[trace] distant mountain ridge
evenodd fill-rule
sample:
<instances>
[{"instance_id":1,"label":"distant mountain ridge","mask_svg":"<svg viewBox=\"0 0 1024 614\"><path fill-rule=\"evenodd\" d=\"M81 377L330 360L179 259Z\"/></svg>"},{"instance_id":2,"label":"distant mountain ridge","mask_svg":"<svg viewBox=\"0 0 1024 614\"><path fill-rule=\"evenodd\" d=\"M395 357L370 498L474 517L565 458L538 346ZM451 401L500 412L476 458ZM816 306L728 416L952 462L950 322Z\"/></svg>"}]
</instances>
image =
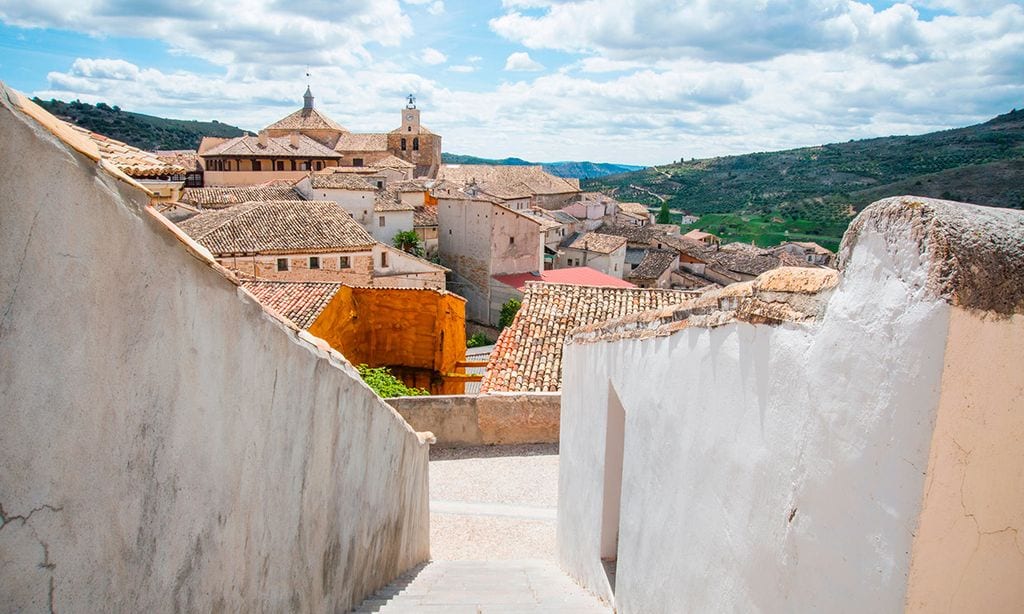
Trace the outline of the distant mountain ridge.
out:
<instances>
[{"instance_id":1,"label":"distant mountain ridge","mask_svg":"<svg viewBox=\"0 0 1024 614\"><path fill-rule=\"evenodd\" d=\"M196 150L203 135L230 138L251 133L234 126L216 121L205 122L171 119L124 111L116 106L110 106L101 102L94 105L77 101L66 102L58 100L45 101L34 97L33 101L55 116L97 133L145 150Z\"/></svg>"},{"instance_id":2,"label":"distant mountain ridge","mask_svg":"<svg viewBox=\"0 0 1024 614\"><path fill-rule=\"evenodd\" d=\"M466 155L442 153L442 162L449 164L477 164L500 165L541 165L546 172L560 177L586 179L640 170L646 167L641 166L583 161L531 162L515 157L511 157L500 159L489 159Z\"/></svg>"},{"instance_id":3,"label":"distant mountain ridge","mask_svg":"<svg viewBox=\"0 0 1024 614\"><path fill-rule=\"evenodd\" d=\"M584 180L584 189L605 191L622 200L635 200L657 208L665 201L678 217L682 211L702 216L696 225L728 239L771 245L790 239L815 240L834 249L853 215L870 203L883 197L907 194L964 201L989 206L1024 208L1024 110L1013 110L981 124L920 135L884 137L787 150L681 161L629 173Z\"/></svg>"}]
</instances>

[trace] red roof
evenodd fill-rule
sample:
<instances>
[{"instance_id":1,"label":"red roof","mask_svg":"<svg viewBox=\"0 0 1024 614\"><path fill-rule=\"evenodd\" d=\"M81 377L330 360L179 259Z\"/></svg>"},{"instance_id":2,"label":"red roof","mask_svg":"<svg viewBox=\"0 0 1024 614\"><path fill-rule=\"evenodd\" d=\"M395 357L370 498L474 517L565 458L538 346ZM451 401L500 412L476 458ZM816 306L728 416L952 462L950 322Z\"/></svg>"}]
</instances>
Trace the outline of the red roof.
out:
<instances>
[{"instance_id":1,"label":"red roof","mask_svg":"<svg viewBox=\"0 0 1024 614\"><path fill-rule=\"evenodd\" d=\"M589 267L575 267L543 271L539 274L525 273L493 276L495 280L515 288L521 291L525 289L526 282L532 281L583 286L634 288L635 284L605 274Z\"/></svg>"}]
</instances>

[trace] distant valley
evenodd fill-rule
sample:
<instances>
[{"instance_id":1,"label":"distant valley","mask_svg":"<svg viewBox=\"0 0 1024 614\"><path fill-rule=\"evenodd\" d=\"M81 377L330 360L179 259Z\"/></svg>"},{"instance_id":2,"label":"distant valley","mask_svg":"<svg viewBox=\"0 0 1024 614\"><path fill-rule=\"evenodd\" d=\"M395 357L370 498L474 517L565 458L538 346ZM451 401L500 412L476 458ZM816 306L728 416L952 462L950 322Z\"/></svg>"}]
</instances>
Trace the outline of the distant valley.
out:
<instances>
[{"instance_id":1,"label":"distant valley","mask_svg":"<svg viewBox=\"0 0 1024 614\"><path fill-rule=\"evenodd\" d=\"M598 163L586 161L533 162L514 157L499 159L489 159L466 155L443 153L442 158L445 163L452 164L522 165L541 165L546 172L560 177L586 179L641 170L646 167L641 166L606 163Z\"/></svg>"},{"instance_id":2,"label":"distant valley","mask_svg":"<svg viewBox=\"0 0 1024 614\"><path fill-rule=\"evenodd\" d=\"M697 223L683 228L698 227L733 241L754 242L765 247L789 240L812 240L834 250L853 215L871 202L887 196L909 194L965 201L988 206L1024 208L1024 110L1015 110L978 125L915 136L893 136L780 151L684 161L627 173L584 180L584 189L605 191L621 200L642 202L656 209L667 203L677 221L684 211L701 217Z\"/></svg>"}]
</instances>

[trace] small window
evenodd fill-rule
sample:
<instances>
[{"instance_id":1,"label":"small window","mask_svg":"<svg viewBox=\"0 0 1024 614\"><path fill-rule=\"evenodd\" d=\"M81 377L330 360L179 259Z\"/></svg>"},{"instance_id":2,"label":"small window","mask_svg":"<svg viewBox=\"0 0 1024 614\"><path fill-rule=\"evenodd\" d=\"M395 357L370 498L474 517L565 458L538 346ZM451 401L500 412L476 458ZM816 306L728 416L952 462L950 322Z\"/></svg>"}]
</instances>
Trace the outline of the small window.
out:
<instances>
[{"instance_id":1,"label":"small window","mask_svg":"<svg viewBox=\"0 0 1024 614\"><path fill-rule=\"evenodd\" d=\"M388 254L385 250L384 252L381 252L381 267L383 268L387 268L388 266Z\"/></svg>"},{"instance_id":2,"label":"small window","mask_svg":"<svg viewBox=\"0 0 1024 614\"><path fill-rule=\"evenodd\" d=\"M309 170L309 163L308 161L304 161L299 163L299 170Z\"/></svg>"},{"instance_id":3,"label":"small window","mask_svg":"<svg viewBox=\"0 0 1024 614\"><path fill-rule=\"evenodd\" d=\"M411 132L411 126L408 126L407 129L408 132Z\"/></svg>"},{"instance_id":4,"label":"small window","mask_svg":"<svg viewBox=\"0 0 1024 614\"><path fill-rule=\"evenodd\" d=\"M255 171L260 171L262 170L261 165L261 161L259 160L253 160L252 163L252 170Z\"/></svg>"},{"instance_id":5,"label":"small window","mask_svg":"<svg viewBox=\"0 0 1024 614\"><path fill-rule=\"evenodd\" d=\"M385 227L385 216L379 216L379 227Z\"/></svg>"},{"instance_id":6,"label":"small window","mask_svg":"<svg viewBox=\"0 0 1024 614\"><path fill-rule=\"evenodd\" d=\"M289 264L287 258L278 258L276 262L277 271L281 272L289 270Z\"/></svg>"},{"instance_id":7,"label":"small window","mask_svg":"<svg viewBox=\"0 0 1024 614\"><path fill-rule=\"evenodd\" d=\"M348 256L341 256L339 259L339 269L345 269L350 268L350 261Z\"/></svg>"},{"instance_id":8,"label":"small window","mask_svg":"<svg viewBox=\"0 0 1024 614\"><path fill-rule=\"evenodd\" d=\"M322 170L323 166L323 162L321 161L317 161L316 160L315 165L316 170Z\"/></svg>"},{"instance_id":9,"label":"small window","mask_svg":"<svg viewBox=\"0 0 1024 614\"><path fill-rule=\"evenodd\" d=\"M618 271L619 267L618 268L618 264L615 264L614 266L614 270L617 271Z\"/></svg>"},{"instance_id":10,"label":"small window","mask_svg":"<svg viewBox=\"0 0 1024 614\"><path fill-rule=\"evenodd\" d=\"M417 136L413 140L412 144L412 148L415 152L419 150L419 141Z\"/></svg>"},{"instance_id":11,"label":"small window","mask_svg":"<svg viewBox=\"0 0 1024 614\"><path fill-rule=\"evenodd\" d=\"M285 170L285 166L284 161L277 161L276 166L276 170L280 171L284 171Z\"/></svg>"},{"instance_id":12,"label":"small window","mask_svg":"<svg viewBox=\"0 0 1024 614\"><path fill-rule=\"evenodd\" d=\"M353 166L356 167L361 167L365 164L363 158L353 158Z\"/></svg>"},{"instance_id":13,"label":"small window","mask_svg":"<svg viewBox=\"0 0 1024 614\"><path fill-rule=\"evenodd\" d=\"M401 139L400 147L402 151L408 150L407 149L407 140L404 138Z\"/></svg>"},{"instance_id":14,"label":"small window","mask_svg":"<svg viewBox=\"0 0 1024 614\"><path fill-rule=\"evenodd\" d=\"M514 236L510 236L509 239L509 243L510 245L514 244Z\"/></svg>"},{"instance_id":15,"label":"small window","mask_svg":"<svg viewBox=\"0 0 1024 614\"><path fill-rule=\"evenodd\" d=\"M297 170L296 167L296 162L295 160L291 160L291 170L293 171Z\"/></svg>"},{"instance_id":16,"label":"small window","mask_svg":"<svg viewBox=\"0 0 1024 614\"><path fill-rule=\"evenodd\" d=\"M449 235L452 235L452 229L449 229Z\"/></svg>"},{"instance_id":17,"label":"small window","mask_svg":"<svg viewBox=\"0 0 1024 614\"><path fill-rule=\"evenodd\" d=\"M320 269L320 257L309 257L309 269Z\"/></svg>"},{"instance_id":18,"label":"small window","mask_svg":"<svg viewBox=\"0 0 1024 614\"><path fill-rule=\"evenodd\" d=\"M383 187L383 181L377 181L376 184L378 189L382 189Z\"/></svg>"}]
</instances>

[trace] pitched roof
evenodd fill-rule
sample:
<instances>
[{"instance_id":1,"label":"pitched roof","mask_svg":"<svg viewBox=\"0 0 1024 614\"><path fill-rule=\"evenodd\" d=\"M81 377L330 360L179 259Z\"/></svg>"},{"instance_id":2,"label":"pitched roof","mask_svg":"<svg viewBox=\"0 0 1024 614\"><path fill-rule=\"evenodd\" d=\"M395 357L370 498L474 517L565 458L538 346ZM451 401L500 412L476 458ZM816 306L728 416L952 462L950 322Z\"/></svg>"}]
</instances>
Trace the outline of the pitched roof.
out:
<instances>
[{"instance_id":1,"label":"pitched roof","mask_svg":"<svg viewBox=\"0 0 1024 614\"><path fill-rule=\"evenodd\" d=\"M381 212L415 211L416 207L415 205L403 202L396 192L389 191L385 190L377 194L374 201L374 212Z\"/></svg>"},{"instance_id":2,"label":"pitched roof","mask_svg":"<svg viewBox=\"0 0 1024 614\"><path fill-rule=\"evenodd\" d=\"M292 145L292 136L266 137L266 143L261 145L259 136L243 136L230 139L212 146L201 153L202 157L224 156L296 157L341 158L340 154L305 135L298 134L298 145Z\"/></svg>"},{"instance_id":3,"label":"pitched roof","mask_svg":"<svg viewBox=\"0 0 1024 614\"><path fill-rule=\"evenodd\" d=\"M187 168L179 164L163 160L155 154L139 149L122 142L88 130L84 128L65 122L76 132L90 139L98 148L101 158L108 162L130 177L141 178L183 174L192 168Z\"/></svg>"},{"instance_id":4,"label":"pitched roof","mask_svg":"<svg viewBox=\"0 0 1024 614\"><path fill-rule=\"evenodd\" d=\"M833 252L814 242L788 241L782 245L789 244L798 246L806 250L809 250L818 255L834 255Z\"/></svg>"},{"instance_id":5,"label":"pitched roof","mask_svg":"<svg viewBox=\"0 0 1024 614\"><path fill-rule=\"evenodd\" d=\"M305 282L249 280L242 283L243 287L254 295L259 302L273 309L303 329L310 327L343 284L334 282Z\"/></svg>"},{"instance_id":6,"label":"pitched roof","mask_svg":"<svg viewBox=\"0 0 1024 614\"><path fill-rule=\"evenodd\" d=\"M179 227L191 237L215 254L290 253L308 251L340 251L371 248L376 242L345 210L332 201L268 201L247 203L200 214L179 223Z\"/></svg>"},{"instance_id":7,"label":"pitched roof","mask_svg":"<svg viewBox=\"0 0 1024 614\"><path fill-rule=\"evenodd\" d=\"M710 255L708 262L715 264L727 270L747 275L757 276L767 271L784 265L788 266L805 267L813 266L798 258L784 252L776 253L771 250L760 248L743 243L730 243L721 246L717 251Z\"/></svg>"},{"instance_id":8,"label":"pitched roof","mask_svg":"<svg viewBox=\"0 0 1024 614\"><path fill-rule=\"evenodd\" d=\"M650 212L647 206L640 203L631 202L627 203L620 203L618 205L619 210L631 214L641 216L646 218L650 216Z\"/></svg>"},{"instance_id":9,"label":"pitched roof","mask_svg":"<svg viewBox=\"0 0 1024 614\"><path fill-rule=\"evenodd\" d=\"M646 280L656 280L678 260L679 252L667 250L648 249L642 261L628 275L629 279Z\"/></svg>"},{"instance_id":10,"label":"pitched roof","mask_svg":"<svg viewBox=\"0 0 1024 614\"><path fill-rule=\"evenodd\" d=\"M512 324L502 331L490 359L481 387L481 392L511 391L558 392L561 386L561 363L563 342L570 331L581 326L683 302L687 298L683 292L668 290L582 286L533 282L527 284L522 305Z\"/></svg>"},{"instance_id":11,"label":"pitched roof","mask_svg":"<svg viewBox=\"0 0 1024 614\"><path fill-rule=\"evenodd\" d=\"M414 211L414 227L438 227L438 216L436 206L424 206L417 206Z\"/></svg>"},{"instance_id":12,"label":"pitched roof","mask_svg":"<svg viewBox=\"0 0 1024 614\"><path fill-rule=\"evenodd\" d=\"M415 168L415 165L393 155L389 155L374 162L373 162L372 166L376 168L401 169L408 169Z\"/></svg>"},{"instance_id":13,"label":"pitched roof","mask_svg":"<svg viewBox=\"0 0 1024 614\"><path fill-rule=\"evenodd\" d=\"M362 177L354 175L335 173L324 174L320 173L315 173L310 175L310 182L313 189L332 189L351 190L374 191L375 186Z\"/></svg>"},{"instance_id":14,"label":"pitched roof","mask_svg":"<svg viewBox=\"0 0 1024 614\"><path fill-rule=\"evenodd\" d=\"M347 133L341 135L334 148L337 152L355 151L359 152L368 151L387 151L387 135L372 133L367 134Z\"/></svg>"},{"instance_id":15,"label":"pitched roof","mask_svg":"<svg viewBox=\"0 0 1024 614\"><path fill-rule=\"evenodd\" d=\"M197 151L193 150L157 150L153 152L156 157L164 163L176 166L180 166L189 171L201 169L200 159Z\"/></svg>"},{"instance_id":16,"label":"pitched roof","mask_svg":"<svg viewBox=\"0 0 1024 614\"><path fill-rule=\"evenodd\" d=\"M348 132L346 129L318 111L314 108L302 108L273 123L265 128L269 130L332 130L344 132Z\"/></svg>"},{"instance_id":17,"label":"pitched roof","mask_svg":"<svg viewBox=\"0 0 1024 614\"><path fill-rule=\"evenodd\" d=\"M698 229L693 229L682 236L688 238L695 240L701 240L705 238L712 237L717 238L716 235L702 231Z\"/></svg>"},{"instance_id":18,"label":"pitched roof","mask_svg":"<svg viewBox=\"0 0 1024 614\"><path fill-rule=\"evenodd\" d=\"M302 198L289 182L273 181L258 185L241 187L219 187L185 188L179 198L181 202L198 206L207 209L220 209L243 203L256 201L297 200Z\"/></svg>"},{"instance_id":19,"label":"pitched roof","mask_svg":"<svg viewBox=\"0 0 1024 614\"><path fill-rule=\"evenodd\" d=\"M566 248L576 249L605 254L609 254L626 245L627 241L625 237L604 234L593 232L588 232L584 233L575 233L569 237L562 243L561 247Z\"/></svg>"},{"instance_id":20,"label":"pitched roof","mask_svg":"<svg viewBox=\"0 0 1024 614\"><path fill-rule=\"evenodd\" d=\"M425 135L432 135L436 134L421 124L417 132L410 132L402 130L402 127L394 129L389 132L391 134L409 134L418 135L416 134Z\"/></svg>"},{"instance_id":21,"label":"pitched roof","mask_svg":"<svg viewBox=\"0 0 1024 614\"><path fill-rule=\"evenodd\" d=\"M606 274L589 267L572 267L560 269L546 270L536 273L524 273L505 275L495 275L493 279L521 291L525 289L527 282L537 281L560 284L588 286L634 288L635 284Z\"/></svg>"},{"instance_id":22,"label":"pitched roof","mask_svg":"<svg viewBox=\"0 0 1024 614\"><path fill-rule=\"evenodd\" d=\"M500 198L520 197L526 195L542 195L580 192L579 187L569 180L546 173L540 165L461 165L447 164L441 166L438 172L438 178L461 184L474 182L480 185L488 192ZM510 196L501 196L506 193Z\"/></svg>"}]
</instances>

